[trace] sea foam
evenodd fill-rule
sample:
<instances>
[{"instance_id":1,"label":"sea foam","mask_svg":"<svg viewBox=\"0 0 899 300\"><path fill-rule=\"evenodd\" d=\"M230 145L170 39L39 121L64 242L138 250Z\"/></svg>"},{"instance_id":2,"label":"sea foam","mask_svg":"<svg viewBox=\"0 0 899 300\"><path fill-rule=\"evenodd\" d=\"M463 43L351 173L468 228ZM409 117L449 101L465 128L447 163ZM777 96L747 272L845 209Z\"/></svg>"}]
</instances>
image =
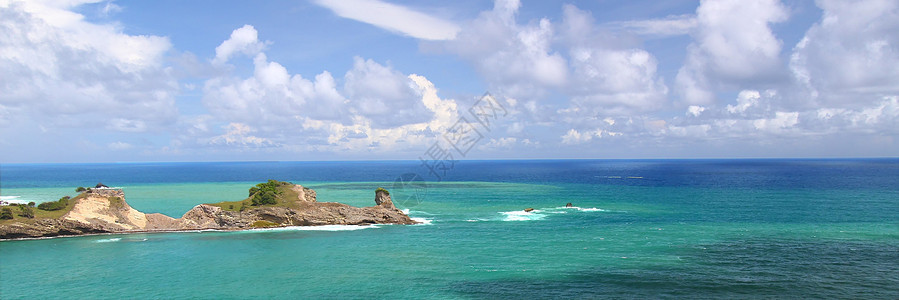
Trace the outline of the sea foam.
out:
<instances>
[{"instance_id":1,"label":"sea foam","mask_svg":"<svg viewBox=\"0 0 899 300\"><path fill-rule=\"evenodd\" d=\"M423 218L417 217L409 217L413 220L417 222L419 222L419 224L414 224L417 225L432 225L432 219Z\"/></svg>"},{"instance_id":2,"label":"sea foam","mask_svg":"<svg viewBox=\"0 0 899 300\"><path fill-rule=\"evenodd\" d=\"M540 220L546 217L546 215L540 213L542 210L534 210L530 212L526 212L522 210L515 210L517 211L500 212L500 214L504 215L503 221L527 221Z\"/></svg>"},{"instance_id":3,"label":"sea foam","mask_svg":"<svg viewBox=\"0 0 899 300\"><path fill-rule=\"evenodd\" d=\"M380 226L376 224L374 225L331 225L309 226L288 226L284 227L264 228L252 229L248 231L350 231L366 229L373 228L377 228Z\"/></svg>"},{"instance_id":4,"label":"sea foam","mask_svg":"<svg viewBox=\"0 0 899 300\"><path fill-rule=\"evenodd\" d=\"M30 201L27 200L23 200L19 199L21 197L19 196L0 196L0 201L2 201L14 204L26 204Z\"/></svg>"},{"instance_id":5,"label":"sea foam","mask_svg":"<svg viewBox=\"0 0 899 300\"><path fill-rule=\"evenodd\" d=\"M572 207L556 207L556 209L566 210L565 209L571 210L575 210L585 212L599 212L606 211L603 209L598 208L594 207L590 208L585 208L574 206L570 206Z\"/></svg>"},{"instance_id":6,"label":"sea foam","mask_svg":"<svg viewBox=\"0 0 899 300\"><path fill-rule=\"evenodd\" d=\"M122 238L109 238L105 239L102 239L94 241L96 243L104 243L117 242L122 240Z\"/></svg>"}]
</instances>

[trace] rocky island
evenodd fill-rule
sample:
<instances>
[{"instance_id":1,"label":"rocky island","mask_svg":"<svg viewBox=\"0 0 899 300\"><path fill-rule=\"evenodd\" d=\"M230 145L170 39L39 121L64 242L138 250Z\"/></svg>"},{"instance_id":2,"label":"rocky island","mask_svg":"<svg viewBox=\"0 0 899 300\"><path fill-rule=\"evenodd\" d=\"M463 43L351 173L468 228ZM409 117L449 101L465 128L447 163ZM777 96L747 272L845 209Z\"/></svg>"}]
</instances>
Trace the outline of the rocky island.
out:
<instances>
[{"instance_id":1,"label":"rocky island","mask_svg":"<svg viewBox=\"0 0 899 300\"><path fill-rule=\"evenodd\" d=\"M94 188L86 189L74 198L65 197L56 202L43 203L35 209L29 205L22 205L15 209L20 213L12 216L10 207L3 207L4 219L0 219L0 239L36 238L90 234L198 230L210 229L221 230L241 230L257 228L293 226L345 225L396 224L417 224L410 217L395 207L387 190L379 187L375 192L375 205L370 207L357 207L335 202L316 202L316 191L299 185L273 180L250 187L249 196L245 200L196 205L179 219L157 213L145 214L129 206L121 189L105 187L100 184Z\"/></svg>"}]
</instances>

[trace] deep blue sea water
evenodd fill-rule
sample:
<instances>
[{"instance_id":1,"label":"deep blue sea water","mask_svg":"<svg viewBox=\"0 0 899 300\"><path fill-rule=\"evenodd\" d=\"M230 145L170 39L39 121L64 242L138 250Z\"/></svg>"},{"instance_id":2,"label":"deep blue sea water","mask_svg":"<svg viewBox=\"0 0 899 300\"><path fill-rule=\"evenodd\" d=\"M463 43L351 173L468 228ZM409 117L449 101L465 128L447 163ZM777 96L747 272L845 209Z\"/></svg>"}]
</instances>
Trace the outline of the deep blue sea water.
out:
<instances>
[{"instance_id":1,"label":"deep blue sea water","mask_svg":"<svg viewBox=\"0 0 899 300\"><path fill-rule=\"evenodd\" d=\"M0 242L0 299L195 298L450 298L455 299L510 298L819 298L899 299L899 159L778 160L592 160L460 161L438 179L417 161L323 162L124 163L114 164L0 164L0 195L6 200L43 202L74 194L74 187L101 183L124 188L129 205L144 212L160 212L176 218L199 203L243 199L251 185L270 179L289 181L316 189L320 201L336 201L358 206L372 206L375 187L388 187L395 199L417 199L406 204L411 215L429 224L406 226L292 228L237 232L197 232L113 235ZM397 176L417 172L427 185L393 186Z\"/></svg>"}]
</instances>

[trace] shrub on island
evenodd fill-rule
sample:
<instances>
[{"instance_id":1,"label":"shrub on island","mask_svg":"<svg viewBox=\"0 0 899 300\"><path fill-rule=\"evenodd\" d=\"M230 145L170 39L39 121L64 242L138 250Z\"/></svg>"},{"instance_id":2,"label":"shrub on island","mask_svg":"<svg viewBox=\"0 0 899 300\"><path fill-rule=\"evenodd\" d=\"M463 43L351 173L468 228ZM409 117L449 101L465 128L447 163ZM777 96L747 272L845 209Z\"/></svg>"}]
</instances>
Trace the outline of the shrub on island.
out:
<instances>
[{"instance_id":1,"label":"shrub on island","mask_svg":"<svg viewBox=\"0 0 899 300\"><path fill-rule=\"evenodd\" d=\"M0 209L0 219L12 219L14 218L13 213L11 209L7 207L3 207L5 208Z\"/></svg>"},{"instance_id":2,"label":"shrub on island","mask_svg":"<svg viewBox=\"0 0 899 300\"><path fill-rule=\"evenodd\" d=\"M27 218L33 218L35 217L33 209L23 204L19 204L18 206L20 210L19 216L21 216Z\"/></svg>"},{"instance_id":3,"label":"shrub on island","mask_svg":"<svg viewBox=\"0 0 899 300\"><path fill-rule=\"evenodd\" d=\"M42 203L37 206L38 209L46 211L52 211L64 209L68 204L68 202L71 198L68 196L64 196L57 201L47 202Z\"/></svg>"},{"instance_id":4,"label":"shrub on island","mask_svg":"<svg viewBox=\"0 0 899 300\"><path fill-rule=\"evenodd\" d=\"M283 193L278 188L279 186L290 185L290 183L269 179L267 182L258 184L256 186L249 189L249 195L252 199L251 202L253 206L277 204L277 196Z\"/></svg>"}]
</instances>

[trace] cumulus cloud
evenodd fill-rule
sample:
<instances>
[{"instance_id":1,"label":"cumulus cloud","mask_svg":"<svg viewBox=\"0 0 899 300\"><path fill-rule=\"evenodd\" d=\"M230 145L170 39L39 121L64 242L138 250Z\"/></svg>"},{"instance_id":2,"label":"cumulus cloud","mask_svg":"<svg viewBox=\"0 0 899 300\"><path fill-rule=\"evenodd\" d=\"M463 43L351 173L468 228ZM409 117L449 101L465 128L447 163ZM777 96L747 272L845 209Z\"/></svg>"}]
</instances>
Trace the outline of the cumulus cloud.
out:
<instances>
[{"instance_id":1,"label":"cumulus cloud","mask_svg":"<svg viewBox=\"0 0 899 300\"><path fill-rule=\"evenodd\" d=\"M224 63L233 55L237 53L241 53L249 56L253 56L259 53L265 48L266 44L258 39L258 33L252 25L246 25L233 31L228 40L225 41L215 48L216 55L212 63Z\"/></svg>"},{"instance_id":2,"label":"cumulus cloud","mask_svg":"<svg viewBox=\"0 0 899 300\"><path fill-rule=\"evenodd\" d=\"M269 139L252 135L256 130L247 124L237 123L231 123L226 126L226 133L209 139L208 143L212 145L237 146L241 148L248 147L252 148L267 147L274 147L279 145Z\"/></svg>"},{"instance_id":3,"label":"cumulus cloud","mask_svg":"<svg viewBox=\"0 0 899 300\"><path fill-rule=\"evenodd\" d=\"M485 79L490 83L494 93L517 98L542 94L545 88L564 86L568 77L567 61L551 47L554 31L552 23L547 19L541 19L528 25L518 25L515 19L520 3L516 0L496 0L493 10L483 12L475 19L463 25L462 29L456 39L445 44L446 49L472 62Z\"/></svg>"},{"instance_id":4,"label":"cumulus cloud","mask_svg":"<svg viewBox=\"0 0 899 300\"><path fill-rule=\"evenodd\" d=\"M671 136L698 139L734 139L738 140L755 139L762 141L769 137L785 136L806 139L829 135L854 134L883 134L890 135L898 133L897 120L899 116L899 97L893 96L881 97L877 102L854 109L821 107L802 110L790 110L779 105L782 101L781 96L774 91L742 90L732 104L717 108L704 108L701 114L691 113L696 110L695 106L688 107L687 119L676 118L671 121L662 133Z\"/></svg>"},{"instance_id":5,"label":"cumulus cloud","mask_svg":"<svg viewBox=\"0 0 899 300\"><path fill-rule=\"evenodd\" d=\"M567 144L571 145L584 143L593 140L594 138L613 137L622 135L622 133L600 129L589 130L584 132L581 132L575 129L570 129L566 134L561 137L563 144Z\"/></svg>"},{"instance_id":6,"label":"cumulus cloud","mask_svg":"<svg viewBox=\"0 0 899 300\"><path fill-rule=\"evenodd\" d=\"M95 117L112 115L118 117L106 129L132 132L147 130L149 124L161 126L176 118L177 114L173 99L178 90L178 84L163 60L172 47L166 37L124 34L119 26L94 24L84 20L84 16L70 10L89 1L46 2L40 1L11 1L0 4L0 29L4 34L0 41L0 90L0 123L7 123L18 116L31 118L49 127L104 127L104 118Z\"/></svg>"},{"instance_id":7,"label":"cumulus cloud","mask_svg":"<svg viewBox=\"0 0 899 300\"><path fill-rule=\"evenodd\" d=\"M365 116L371 120L373 126L383 128L412 123L420 123L431 119L433 113L426 108L421 100L421 95L417 85L411 78L387 66L384 66L373 61L355 57L353 68L345 74L344 90L349 100L347 105L352 113Z\"/></svg>"},{"instance_id":8,"label":"cumulus cloud","mask_svg":"<svg viewBox=\"0 0 899 300\"><path fill-rule=\"evenodd\" d=\"M593 29L593 20L589 13L567 4L563 9L563 27L571 45L570 49L571 65L573 76L568 88L574 104L587 109L592 114L613 115L658 110L666 100L667 88L662 80L657 75L657 62L651 54L641 49L613 49L595 43L602 38Z\"/></svg>"},{"instance_id":9,"label":"cumulus cloud","mask_svg":"<svg viewBox=\"0 0 899 300\"><path fill-rule=\"evenodd\" d=\"M555 123L559 118L558 114L570 121L582 123L606 116L617 116L661 110L666 106L668 89L657 73L658 63L653 55L645 50L629 46L624 39L603 30L588 12L571 5L562 5L562 22L554 23L547 18L536 19L521 23L516 20L521 3L514 0L497 0L492 10L481 12L477 18L464 24L457 38L444 44L445 49L469 61L487 82L491 92L504 98L516 100L517 105L512 105L511 110L518 119L508 125L512 134L521 134L526 126ZM547 95L560 95L567 101L547 101ZM580 124L591 129L595 124Z\"/></svg>"},{"instance_id":10,"label":"cumulus cloud","mask_svg":"<svg viewBox=\"0 0 899 300\"><path fill-rule=\"evenodd\" d=\"M686 61L677 74L676 82L684 103L704 105L715 102L714 91L723 84L765 82L776 80L781 68L780 54L782 43L772 32L770 24L782 22L788 19L787 9L777 0L751 1L709 0L702 1L696 12L696 26L691 34L695 41L688 46Z\"/></svg>"},{"instance_id":11,"label":"cumulus cloud","mask_svg":"<svg viewBox=\"0 0 899 300\"><path fill-rule=\"evenodd\" d=\"M358 149L371 149L376 147L381 150L397 150L405 148L426 146L442 134L459 119L459 115L457 106L454 100L445 100L438 97L436 87L423 76L415 75L408 75L415 84L421 97L421 101L433 114L433 118L425 122L406 124L393 127L383 128L372 126L370 120L360 116L354 116L352 124L347 125L338 122L318 120L310 118L304 118L303 129L321 133L327 135L327 145L320 146L316 149L328 149L335 151Z\"/></svg>"},{"instance_id":12,"label":"cumulus cloud","mask_svg":"<svg viewBox=\"0 0 899 300\"><path fill-rule=\"evenodd\" d=\"M336 82L330 72L323 72L314 77L314 81L304 78L298 74L290 74L284 66L276 62L270 61L260 47L252 46L248 48L240 45L264 45L268 43L258 40L258 34L253 26L246 25L235 30L229 39L224 41L217 49L216 58L223 58L220 64L227 63L235 52L253 58L253 75L247 78L240 78L227 74L207 80L204 85L203 103L213 114L229 120L247 123L274 125L282 125L293 122L298 127L296 116L312 116L323 119L346 119L347 108L343 105L346 100L337 90ZM252 51L235 51L232 49L252 49Z\"/></svg>"},{"instance_id":13,"label":"cumulus cloud","mask_svg":"<svg viewBox=\"0 0 899 300\"><path fill-rule=\"evenodd\" d=\"M310 80L298 74L292 74L282 65L267 58L264 49L250 51L237 51L241 56L223 55L222 65L249 55L253 59L253 75L243 78L227 74L207 80L204 87L203 102L215 118L232 122L228 130L234 133L211 139L211 144L234 146L269 146L255 139L239 139L251 131L243 128L252 128L255 137L264 138L269 142L286 147L299 144L297 140L286 141L302 134L304 143L317 145L315 150L338 146L350 149L362 149L377 146L381 149L387 149L402 143L419 145L437 135L437 129L447 127L451 117L457 115L455 103L451 100L443 100L436 96L436 87L422 75L405 75L389 66L358 57L354 58L353 67L344 74L342 85L326 70ZM235 30L229 39L223 42L217 49L243 49L238 45L264 45L253 26L245 26Z\"/></svg>"},{"instance_id":14,"label":"cumulus cloud","mask_svg":"<svg viewBox=\"0 0 899 300\"><path fill-rule=\"evenodd\" d=\"M868 1L817 1L823 12L821 20L813 25L793 50L790 60L790 68L796 80L808 93L811 104L841 107L856 107L860 105L868 105L880 101L879 95L899 93L899 36L896 32L899 27L899 2L887 0L870 0Z\"/></svg>"},{"instance_id":15,"label":"cumulus cloud","mask_svg":"<svg viewBox=\"0 0 899 300\"><path fill-rule=\"evenodd\" d=\"M449 21L401 6L377 0L316 0L315 3L331 10L336 14L342 17L370 24L384 29L420 39L429 40L449 40L454 38L459 30L459 26Z\"/></svg>"}]
</instances>

